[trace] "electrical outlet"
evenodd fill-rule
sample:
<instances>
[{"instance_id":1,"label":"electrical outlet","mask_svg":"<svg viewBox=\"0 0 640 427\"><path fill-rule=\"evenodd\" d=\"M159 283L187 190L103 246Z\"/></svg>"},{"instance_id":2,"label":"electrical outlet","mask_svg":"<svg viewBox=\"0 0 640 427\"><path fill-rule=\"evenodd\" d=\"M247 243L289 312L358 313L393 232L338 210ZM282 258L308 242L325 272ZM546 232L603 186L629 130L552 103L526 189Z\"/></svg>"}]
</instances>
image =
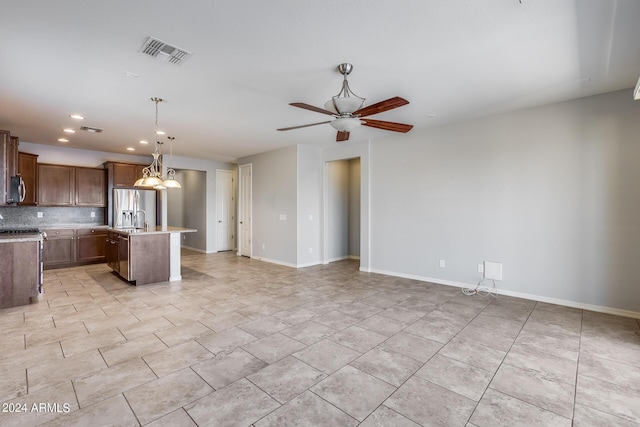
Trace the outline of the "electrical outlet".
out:
<instances>
[{"instance_id":1,"label":"electrical outlet","mask_svg":"<svg viewBox=\"0 0 640 427\"><path fill-rule=\"evenodd\" d=\"M484 264L482 263L478 263L477 265L477 269L478 273L483 273L484 271Z\"/></svg>"},{"instance_id":2,"label":"electrical outlet","mask_svg":"<svg viewBox=\"0 0 640 427\"><path fill-rule=\"evenodd\" d=\"M313 253L313 249L311 246L309 249L309 253L312 254Z\"/></svg>"},{"instance_id":3,"label":"electrical outlet","mask_svg":"<svg viewBox=\"0 0 640 427\"><path fill-rule=\"evenodd\" d=\"M442 268L446 267L445 266L445 260L440 260L439 262L439 266Z\"/></svg>"},{"instance_id":4,"label":"electrical outlet","mask_svg":"<svg viewBox=\"0 0 640 427\"><path fill-rule=\"evenodd\" d=\"M262 246L262 250L265 250L266 248L265 244L263 242Z\"/></svg>"},{"instance_id":5,"label":"electrical outlet","mask_svg":"<svg viewBox=\"0 0 640 427\"><path fill-rule=\"evenodd\" d=\"M37 212L37 218L43 218L43 212Z\"/></svg>"},{"instance_id":6,"label":"electrical outlet","mask_svg":"<svg viewBox=\"0 0 640 427\"><path fill-rule=\"evenodd\" d=\"M280 220L286 220L286 214L280 214L279 217Z\"/></svg>"},{"instance_id":7,"label":"electrical outlet","mask_svg":"<svg viewBox=\"0 0 640 427\"><path fill-rule=\"evenodd\" d=\"M95 218L95 212L91 212L90 215L91 218Z\"/></svg>"}]
</instances>

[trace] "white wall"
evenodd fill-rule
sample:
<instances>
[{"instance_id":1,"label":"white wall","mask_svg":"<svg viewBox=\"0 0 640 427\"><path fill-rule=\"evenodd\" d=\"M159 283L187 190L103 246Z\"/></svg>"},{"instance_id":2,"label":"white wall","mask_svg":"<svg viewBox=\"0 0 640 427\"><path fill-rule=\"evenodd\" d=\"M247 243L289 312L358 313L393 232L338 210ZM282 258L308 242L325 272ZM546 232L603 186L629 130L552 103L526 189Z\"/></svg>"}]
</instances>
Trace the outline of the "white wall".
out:
<instances>
[{"instance_id":1,"label":"white wall","mask_svg":"<svg viewBox=\"0 0 640 427\"><path fill-rule=\"evenodd\" d=\"M640 276L640 128L640 103L632 101L631 91L627 90L415 132L371 144L372 270L454 284L474 284L480 277L476 265L484 260L503 262L505 278L497 286L508 292L583 305L590 305L640 312L638 280ZM446 259L446 268L439 268L439 259Z\"/></svg>"},{"instance_id":2,"label":"white wall","mask_svg":"<svg viewBox=\"0 0 640 427\"><path fill-rule=\"evenodd\" d=\"M298 252L297 257L297 266L307 266L321 263L322 248L321 243L321 222L322 214L321 210L322 198L323 170L322 165L321 148L299 145L297 148L298 152L297 177L297 210L298 214L297 239Z\"/></svg>"},{"instance_id":3,"label":"white wall","mask_svg":"<svg viewBox=\"0 0 640 427\"><path fill-rule=\"evenodd\" d=\"M103 163L109 161L131 163L148 164L153 160L150 154L145 156L120 154L72 148L64 145L57 146L32 143L20 141L19 146L19 151L38 155L38 163L45 163L87 167L103 167Z\"/></svg>"},{"instance_id":4,"label":"white wall","mask_svg":"<svg viewBox=\"0 0 640 427\"><path fill-rule=\"evenodd\" d=\"M297 266L298 247L297 242L297 146L293 146L239 159L238 165L252 163L252 253L254 258L267 260L291 266Z\"/></svg>"}]
</instances>

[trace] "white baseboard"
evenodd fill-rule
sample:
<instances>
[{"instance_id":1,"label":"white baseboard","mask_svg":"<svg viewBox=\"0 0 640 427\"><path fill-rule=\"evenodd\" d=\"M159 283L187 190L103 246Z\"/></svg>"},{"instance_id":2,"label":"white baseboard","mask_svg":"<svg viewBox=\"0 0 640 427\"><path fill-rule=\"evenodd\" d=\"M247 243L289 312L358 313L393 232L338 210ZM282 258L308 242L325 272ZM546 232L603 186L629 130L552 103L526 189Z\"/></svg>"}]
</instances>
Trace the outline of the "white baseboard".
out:
<instances>
[{"instance_id":1,"label":"white baseboard","mask_svg":"<svg viewBox=\"0 0 640 427\"><path fill-rule=\"evenodd\" d=\"M197 248L189 247L190 246L181 245L181 248L187 249L193 251L201 253L209 254L211 253L215 253L218 251L208 251Z\"/></svg>"},{"instance_id":2,"label":"white baseboard","mask_svg":"<svg viewBox=\"0 0 640 427\"><path fill-rule=\"evenodd\" d=\"M270 263L289 267L296 268L298 268L296 264L289 263L271 259L259 257L252 257L251 259L257 260Z\"/></svg>"},{"instance_id":3,"label":"white baseboard","mask_svg":"<svg viewBox=\"0 0 640 427\"><path fill-rule=\"evenodd\" d=\"M547 297L525 293L511 291L497 288L498 294L508 296L536 301L565 306L602 313L632 318L640 319L640 312L590 304ZM361 268L361 271L421 281L434 283L461 288L475 288L476 284L465 283L421 276L393 272L384 270L370 269L366 270Z\"/></svg>"},{"instance_id":4,"label":"white baseboard","mask_svg":"<svg viewBox=\"0 0 640 427\"><path fill-rule=\"evenodd\" d=\"M353 255L349 255L348 258L354 260L360 260L360 256Z\"/></svg>"}]
</instances>

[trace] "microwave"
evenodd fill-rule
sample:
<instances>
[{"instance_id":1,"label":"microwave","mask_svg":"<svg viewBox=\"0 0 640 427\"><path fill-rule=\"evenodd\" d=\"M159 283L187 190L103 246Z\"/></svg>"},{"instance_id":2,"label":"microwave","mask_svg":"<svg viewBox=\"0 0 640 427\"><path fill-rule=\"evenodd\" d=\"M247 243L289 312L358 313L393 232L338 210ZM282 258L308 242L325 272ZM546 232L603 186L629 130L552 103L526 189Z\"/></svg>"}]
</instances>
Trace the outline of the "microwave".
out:
<instances>
[{"instance_id":1,"label":"microwave","mask_svg":"<svg viewBox=\"0 0 640 427\"><path fill-rule=\"evenodd\" d=\"M26 196L26 187L22 178L19 174L16 176L10 177L10 187L9 189L7 203L11 204L14 203L19 203L23 202Z\"/></svg>"}]
</instances>

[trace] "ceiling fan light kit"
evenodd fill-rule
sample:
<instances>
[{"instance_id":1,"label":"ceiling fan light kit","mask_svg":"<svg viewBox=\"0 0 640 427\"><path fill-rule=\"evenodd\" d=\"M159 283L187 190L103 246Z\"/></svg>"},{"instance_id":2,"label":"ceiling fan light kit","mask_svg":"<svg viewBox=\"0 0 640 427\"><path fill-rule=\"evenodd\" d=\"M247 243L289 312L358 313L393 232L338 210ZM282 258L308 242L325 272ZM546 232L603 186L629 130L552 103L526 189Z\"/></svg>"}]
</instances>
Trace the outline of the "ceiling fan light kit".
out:
<instances>
[{"instance_id":1,"label":"ceiling fan light kit","mask_svg":"<svg viewBox=\"0 0 640 427\"><path fill-rule=\"evenodd\" d=\"M338 142L347 141L352 130L361 125L392 131L405 133L412 129L413 125L375 120L361 120L361 118L394 109L410 103L401 97L394 97L364 108L365 98L355 95L349 86L347 76L353 69L352 64L344 63L339 65L337 69L343 76L343 84L339 93L324 104L324 109L303 103L291 103L290 105L316 112L333 116L333 120L310 124L277 129L279 131L285 131L329 123L338 131L336 138Z\"/></svg>"}]
</instances>

